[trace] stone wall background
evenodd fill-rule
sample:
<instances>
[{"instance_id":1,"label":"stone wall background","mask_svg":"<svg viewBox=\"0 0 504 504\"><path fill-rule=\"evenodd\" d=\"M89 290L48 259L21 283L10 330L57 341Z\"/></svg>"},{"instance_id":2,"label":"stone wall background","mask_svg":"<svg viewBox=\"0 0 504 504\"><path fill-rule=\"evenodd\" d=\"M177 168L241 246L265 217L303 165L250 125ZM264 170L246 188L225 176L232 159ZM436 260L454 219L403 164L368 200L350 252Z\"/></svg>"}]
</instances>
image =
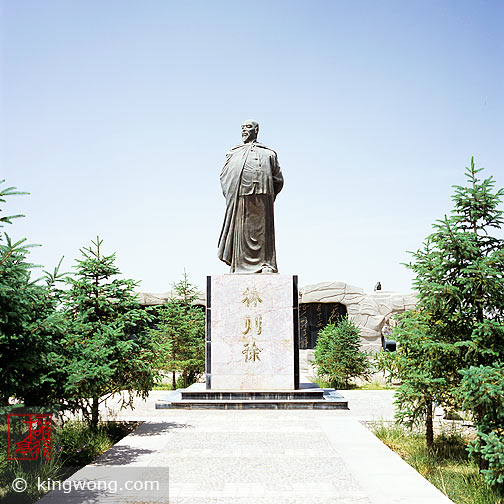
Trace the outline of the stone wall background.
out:
<instances>
[{"instance_id":1,"label":"stone wall background","mask_svg":"<svg viewBox=\"0 0 504 504\"><path fill-rule=\"evenodd\" d=\"M346 307L348 316L359 326L362 340L362 349L369 352L375 353L380 351L382 343L382 334L386 335L389 329L393 315L415 307L417 299L415 293L400 293L389 291L376 291L371 294L366 294L362 288L338 281L323 282L299 288L299 303L341 303ZM138 293L137 298L142 306L153 306L165 304L170 298L174 297L174 293L168 291L163 293ZM314 376L314 371L310 363L313 358L313 350L300 350L300 374L307 376ZM195 303L204 307L206 303L205 296L202 292Z\"/></svg>"},{"instance_id":2,"label":"stone wall background","mask_svg":"<svg viewBox=\"0 0 504 504\"><path fill-rule=\"evenodd\" d=\"M299 288L300 303L340 303L346 306L348 315L360 328L362 340L363 350L375 352L380 351L382 331L393 315L416 307L416 293L399 293L388 291L376 291L371 294L366 294L363 289L343 282L324 282Z\"/></svg>"}]
</instances>

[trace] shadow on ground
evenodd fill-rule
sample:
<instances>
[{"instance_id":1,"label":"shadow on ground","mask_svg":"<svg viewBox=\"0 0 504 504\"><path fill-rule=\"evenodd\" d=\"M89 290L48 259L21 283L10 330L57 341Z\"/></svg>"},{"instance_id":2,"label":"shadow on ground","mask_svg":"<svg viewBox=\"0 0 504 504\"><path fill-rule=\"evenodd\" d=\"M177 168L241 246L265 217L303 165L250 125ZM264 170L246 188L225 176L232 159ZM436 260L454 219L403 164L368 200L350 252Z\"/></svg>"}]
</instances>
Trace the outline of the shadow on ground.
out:
<instances>
[{"instance_id":1,"label":"shadow on ground","mask_svg":"<svg viewBox=\"0 0 504 504\"><path fill-rule=\"evenodd\" d=\"M93 465L127 465L132 463L141 456L154 453L157 451L155 450L136 448L129 445L116 445L96 459Z\"/></svg>"},{"instance_id":2,"label":"shadow on ground","mask_svg":"<svg viewBox=\"0 0 504 504\"><path fill-rule=\"evenodd\" d=\"M176 429L191 429L195 427L190 424L181 423L173 422L145 422L135 430L132 434L136 436L148 436L159 435L164 434Z\"/></svg>"}]
</instances>

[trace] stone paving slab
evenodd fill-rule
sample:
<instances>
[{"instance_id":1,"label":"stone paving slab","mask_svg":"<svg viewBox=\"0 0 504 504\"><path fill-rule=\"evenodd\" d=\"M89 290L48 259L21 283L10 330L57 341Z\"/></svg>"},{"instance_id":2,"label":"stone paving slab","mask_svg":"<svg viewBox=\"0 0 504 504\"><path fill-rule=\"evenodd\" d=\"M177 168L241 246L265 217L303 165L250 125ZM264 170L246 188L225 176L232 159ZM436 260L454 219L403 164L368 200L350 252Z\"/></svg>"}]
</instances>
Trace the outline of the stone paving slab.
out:
<instances>
[{"instance_id":1,"label":"stone paving slab","mask_svg":"<svg viewBox=\"0 0 504 504\"><path fill-rule=\"evenodd\" d=\"M167 391L152 391L147 400L135 399L135 410L119 410L116 402L109 402L109 417L124 420L141 420L146 422L99 458L95 463L76 473L76 477L85 477L95 471L107 471L124 468L154 475L156 470L169 470L169 496L122 500L117 496L101 497L83 494L76 500L69 499L68 495L59 500L49 494L41 500L41 504L118 504L122 503L219 504L447 504L452 502L376 438L360 421L366 420L393 419L393 391L341 391L349 403L350 410L155 410L155 404Z\"/></svg>"},{"instance_id":2,"label":"stone paving slab","mask_svg":"<svg viewBox=\"0 0 504 504\"><path fill-rule=\"evenodd\" d=\"M145 423L99 458L96 463L79 471L80 478L92 469L108 471L112 468L137 468L139 472L146 473L164 468L169 469L169 495L157 500L113 500L109 498L74 501L90 504L118 504L124 502L160 502L174 504L369 504L447 504L452 502L376 438L359 420L387 417L382 413L393 412L390 391L350 391L356 394L366 393L354 402L353 416L343 410L326 411L306 410L247 410L243 411L197 410L165 410L161 418L153 407L157 397L151 397L147 402L153 409L142 407L133 412L121 411L119 417L144 419ZM41 500L41 504L74 503L69 500L57 501L49 494Z\"/></svg>"},{"instance_id":3,"label":"stone paving slab","mask_svg":"<svg viewBox=\"0 0 504 504\"><path fill-rule=\"evenodd\" d=\"M187 498L183 497L177 498L176 504L248 504L252 503L257 504L370 504L367 497L358 498L354 496L350 497L340 496L335 497L317 496L312 498L304 496L292 497L285 497L276 495L273 501L271 497L264 497L260 496L256 497L252 500L247 497L220 497L215 498L211 497L191 497Z\"/></svg>"}]
</instances>

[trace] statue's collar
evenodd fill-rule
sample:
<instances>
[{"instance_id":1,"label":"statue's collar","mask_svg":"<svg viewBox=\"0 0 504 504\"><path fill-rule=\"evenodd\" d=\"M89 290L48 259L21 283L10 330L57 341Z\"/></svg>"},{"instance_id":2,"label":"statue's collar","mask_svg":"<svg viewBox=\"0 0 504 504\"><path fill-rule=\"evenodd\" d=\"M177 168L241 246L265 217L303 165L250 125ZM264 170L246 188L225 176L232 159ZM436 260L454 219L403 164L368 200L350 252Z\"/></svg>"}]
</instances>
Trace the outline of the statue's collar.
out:
<instances>
[{"instance_id":1,"label":"statue's collar","mask_svg":"<svg viewBox=\"0 0 504 504\"><path fill-rule=\"evenodd\" d=\"M234 147L233 149L239 149L255 147L257 146L258 147L266 148L266 146L256 141L251 141L253 142L242 143Z\"/></svg>"}]
</instances>

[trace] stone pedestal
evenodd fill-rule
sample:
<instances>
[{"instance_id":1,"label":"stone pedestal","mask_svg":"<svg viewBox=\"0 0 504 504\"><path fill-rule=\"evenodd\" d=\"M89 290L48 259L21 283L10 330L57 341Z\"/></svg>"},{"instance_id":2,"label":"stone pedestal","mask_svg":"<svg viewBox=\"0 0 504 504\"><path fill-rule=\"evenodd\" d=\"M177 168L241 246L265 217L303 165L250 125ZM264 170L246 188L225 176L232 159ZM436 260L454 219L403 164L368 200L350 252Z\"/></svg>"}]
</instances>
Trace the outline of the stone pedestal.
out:
<instances>
[{"instance_id":1,"label":"stone pedestal","mask_svg":"<svg viewBox=\"0 0 504 504\"><path fill-rule=\"evenodd\" d=\"M299 389L298 314L298 299L297 276L273 274L230 274L207 277L206 361L206 388L213 390L281 391Z\"/></svg>"}]
</instances>

